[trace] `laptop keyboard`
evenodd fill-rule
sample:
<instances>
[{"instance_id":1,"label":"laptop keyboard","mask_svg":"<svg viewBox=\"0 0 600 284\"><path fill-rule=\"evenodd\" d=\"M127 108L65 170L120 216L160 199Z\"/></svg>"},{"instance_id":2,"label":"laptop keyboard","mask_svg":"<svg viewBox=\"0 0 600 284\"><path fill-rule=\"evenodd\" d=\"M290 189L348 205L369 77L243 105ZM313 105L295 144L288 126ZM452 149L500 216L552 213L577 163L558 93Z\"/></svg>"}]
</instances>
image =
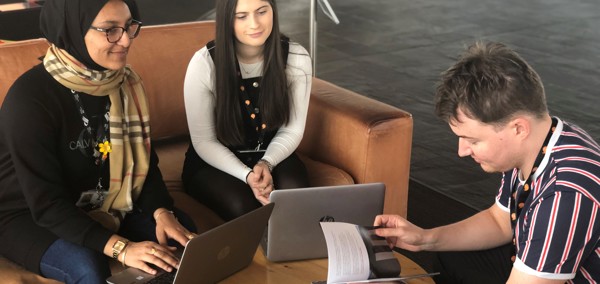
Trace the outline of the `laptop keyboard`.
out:
<instances>
[{"instance_id":1,"label":"laptop keyboard","mask_svg":"<svg viewBox=\"0 0 600 284\"><path fill-rule=\"evenodd\" d=\"M167 272L160 275L152 279L148 282L146 283L153 284L172 284L174 281L176 273L177 272L173 271L171 272Z\"/></svg>"}]
</instances>

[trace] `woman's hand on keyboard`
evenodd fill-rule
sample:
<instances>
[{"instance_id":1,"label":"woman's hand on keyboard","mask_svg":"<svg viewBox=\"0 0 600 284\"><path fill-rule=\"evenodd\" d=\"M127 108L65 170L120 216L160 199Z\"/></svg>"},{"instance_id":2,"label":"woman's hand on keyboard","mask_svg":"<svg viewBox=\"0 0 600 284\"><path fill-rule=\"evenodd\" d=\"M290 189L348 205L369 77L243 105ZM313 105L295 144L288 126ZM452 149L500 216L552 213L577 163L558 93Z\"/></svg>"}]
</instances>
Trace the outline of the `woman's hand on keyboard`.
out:
<instances>
[{"instance_id":1,"label":"woman's hand on keyboard","mask_svg":"<svg viewBox=\"0 0 600 284\"><path fill-rule=\"evenodd\" d=\"M164 270L170 272L175 268L179 268L179 260L173 253L177 248L165 246L149 241L145 241L143 242L129 242L124 253L122 252L119 258L125 265L137 268L147 273L154 275L157 273L156 267ZM121 258L123 254L125 254L123 259Z\"/></svg>"}]
</instances>

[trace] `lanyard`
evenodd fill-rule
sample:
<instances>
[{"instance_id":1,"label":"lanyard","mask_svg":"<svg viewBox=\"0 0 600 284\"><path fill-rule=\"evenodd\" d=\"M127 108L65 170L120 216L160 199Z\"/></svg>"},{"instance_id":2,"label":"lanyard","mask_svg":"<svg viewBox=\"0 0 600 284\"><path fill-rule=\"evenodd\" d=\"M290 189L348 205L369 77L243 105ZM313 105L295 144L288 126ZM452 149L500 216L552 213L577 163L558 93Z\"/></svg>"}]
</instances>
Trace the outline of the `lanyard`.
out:
<instances>
[{"instance_id":1,"label":"lanyard","mask_svg":"<svg viewBox=\"0 0 600 284\"><path fill-rule=\"evenodd\" d=\"M107 155L102 155L99 148L101 143L107 142L109 130L110 100L108 100L106 104L102 122L99 121L96 132L96 138L93 145L94 152L93 156L95 159L95 164L99 166L98 173L98 181L95 188L98 198L97 202L93 204L93 208L99 207L103 204L104 198L104 190L102 184L102 173ZM90 121L86 113L78 93L73 90L71 90L74 99L80 114L82 121L87 133L93 138L94 137L92 129L90 125Z\"/></svg>"},{"instance_id":2,"label":"lanyard","mask_svg":"<svg viewBox=\"0 0 600 284\"><path fill-rule=\"evenodd\" d=\"M111 105L109 100L105 106L105 110L101 124L100 122L97 126L95 141L93 141L95 164L98 165L102 165L104 162L106 157L103 157L99 150L99 144L106 142L108 140L109 124L110 107ZM72 93L84 126L87 132L92 138L94 137L92 129L90 125L90 121L86 113L80 98L79 94L73 90L71 90Z\"/></svg>"},{"instance_id":3,"label":"lanyard","mask_svg":"<svg viewBox=\"0 0 600 284\"><path fill-rule=\"evenodd\" d=\"M249 96L243 83L243 78L242 78L239 64L240 63L236 64L236 69L238 80L241 83L239 88L241 97L244 101L245 109L249 116L254 128L258 134L258 143L255 149L257 152L261 147L264 141L264 136L265 130L267 125L264 123L260 123L261 118L259 116L260 109L254 106Z\"/></svg>"},{"instance_id":4,"label":"lanyard","mask_svg":"<svg viewBox=\"0 0 600 284\"><path fill-rule=\"evenodd\" d=\"M548 149L548 144L556 128L558 121L556 118L552 118L552 124L544 141L543 145L536 158L535 162L527 179L520 190L519 179L517 176L516 183L511 189L510 212L511 224L513 231L513 243L516 247L516 225L518 219L532 190L532 182L534 173L536 172ZM514 261L514 255L512 260Z\"/></svg>"}]
</instances>

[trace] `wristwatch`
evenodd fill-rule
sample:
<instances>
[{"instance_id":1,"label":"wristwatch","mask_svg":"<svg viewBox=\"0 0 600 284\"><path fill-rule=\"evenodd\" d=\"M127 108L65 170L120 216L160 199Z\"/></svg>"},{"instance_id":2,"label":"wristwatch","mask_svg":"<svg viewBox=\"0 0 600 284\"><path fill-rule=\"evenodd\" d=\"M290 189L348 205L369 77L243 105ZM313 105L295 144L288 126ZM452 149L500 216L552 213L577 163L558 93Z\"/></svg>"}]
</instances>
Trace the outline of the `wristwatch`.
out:
<instances>
[{"instance_id":1,"label":"wristwatch","mask_svg":"<svg viewBox=\"0 0 600 284\"><path fill-rule=\"evenodd\" d=\"M113 258L116 259L117 259L118 255L120 254L127 245L129 241L125 239L121 239L121 240L116 241L114 245L112 246Z\"/></svg>"}]
</instances>

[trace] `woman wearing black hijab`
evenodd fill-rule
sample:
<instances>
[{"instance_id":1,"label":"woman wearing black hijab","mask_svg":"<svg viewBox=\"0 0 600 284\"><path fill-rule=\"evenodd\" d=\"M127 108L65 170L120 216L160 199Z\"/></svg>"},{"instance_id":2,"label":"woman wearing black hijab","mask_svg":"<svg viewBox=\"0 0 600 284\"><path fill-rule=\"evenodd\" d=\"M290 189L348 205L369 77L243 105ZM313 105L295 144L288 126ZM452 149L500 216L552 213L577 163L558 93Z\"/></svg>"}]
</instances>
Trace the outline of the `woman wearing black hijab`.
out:
<instances>
[{"instance_id":1,"label":"woman wearing black hijab","mask_svg":"<svg viewBox=\"0 0 600 284\"><path fill-rule=\"evenodd\" d=\"M41 63L22 75L11 87L0 111L0 254L43 276L69 283L103 283L110 274L107 256L152 274L157 272L148 263L169 271L178 266L178 259L173 255L174 245L185 245L195 230L192 220L174 207L157 165L157 157L150 145L150 129L147 103L141 78L126 65L127 52L141 25L135 4L132 0L47 0L43 8L40 19L42 32L51 44Z\"/></svg>"}]
</instances>

